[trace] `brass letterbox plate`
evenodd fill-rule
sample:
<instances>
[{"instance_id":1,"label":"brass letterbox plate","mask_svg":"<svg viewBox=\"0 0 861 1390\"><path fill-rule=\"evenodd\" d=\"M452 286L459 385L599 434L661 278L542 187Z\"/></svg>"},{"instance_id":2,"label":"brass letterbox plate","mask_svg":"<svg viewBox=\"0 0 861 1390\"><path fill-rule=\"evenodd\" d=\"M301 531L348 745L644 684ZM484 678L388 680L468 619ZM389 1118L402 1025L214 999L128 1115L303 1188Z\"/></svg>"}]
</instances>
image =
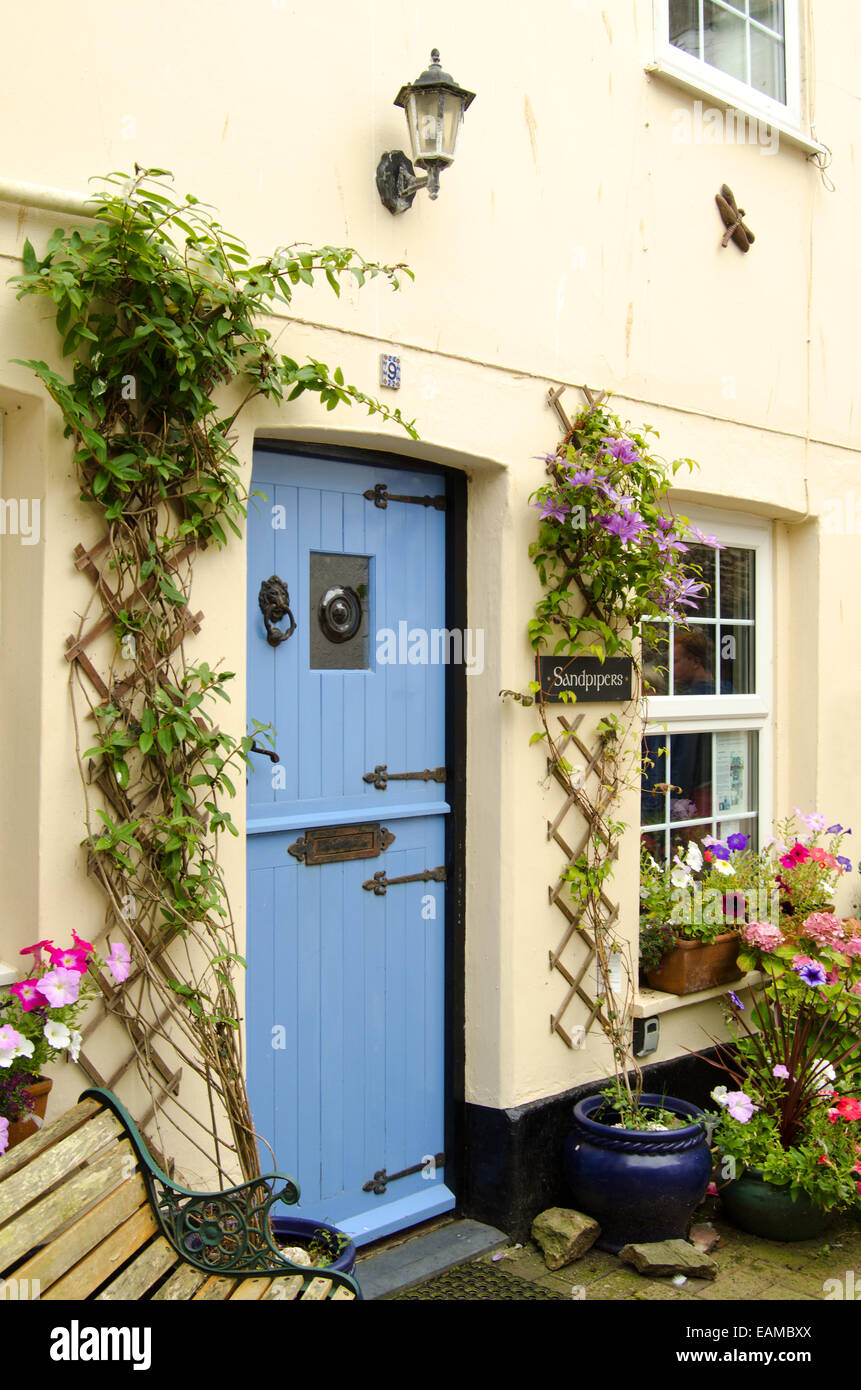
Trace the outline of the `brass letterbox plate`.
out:
<instances>
[{"instance_id":1,"label":"brass letterbox plate","mask_svg":"<svg viewBox=\"0 0 861 1390\"><path fill-rule=\"evenodd\" d=\"M308 830L287 849L290 854L310 867L329 863L378 857L394 840L395 836L379 823L375 822L349 825L318 827Z\"/></svg>"}]
</instances>

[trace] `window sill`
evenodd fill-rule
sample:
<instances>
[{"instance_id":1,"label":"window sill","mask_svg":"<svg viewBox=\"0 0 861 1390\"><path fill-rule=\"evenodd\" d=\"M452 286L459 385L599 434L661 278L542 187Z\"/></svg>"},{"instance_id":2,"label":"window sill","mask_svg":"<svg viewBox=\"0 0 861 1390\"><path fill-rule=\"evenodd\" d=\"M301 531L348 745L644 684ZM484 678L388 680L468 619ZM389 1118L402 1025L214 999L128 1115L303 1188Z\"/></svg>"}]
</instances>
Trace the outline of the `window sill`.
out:
<instances>
[{"instance_id":1,"label":"window sill","mask_svg":"<svg viewBox=\"0 0 861 1390\"><path fill-rule=\"evenodd\" d=\"M746 103L736 99L723 90L717 82L713 83L705 76L694 75L664 58L659 58L646 65L645 70L650 76L657 77L675 86L680 87L696 95L709 97L724 108L738 111L747 116L760 121L769 128L777 131L780 137L809 155L827 153L826 148L789 120L768 113L754 102Z\"/></svg>"},{"instance_id":2,"label":"window sill","mask_svg":"<svg viewBox=\"0 0 861 1390\"><path fill-rule=\"evenodd\" d=\"M641 1018L647 1018L692 1006L718 998L726 994L731 989L736 993L748 989L762 980L758 971L748 973L733 985L718 986L682 996L645 988L639 990L633 1009L633 1016Z\"/></svg>"},{"instance_id":3,"label":"window sill","mask_svg":"<svg viewBox=\"0 0 861 1390\"><path fill-rule=\"evenodd\" d=\"M18 981L20 975L20 971L18 967L9 965L0 958L0 987L9 985Z\"/></svg>"}]
</instances>

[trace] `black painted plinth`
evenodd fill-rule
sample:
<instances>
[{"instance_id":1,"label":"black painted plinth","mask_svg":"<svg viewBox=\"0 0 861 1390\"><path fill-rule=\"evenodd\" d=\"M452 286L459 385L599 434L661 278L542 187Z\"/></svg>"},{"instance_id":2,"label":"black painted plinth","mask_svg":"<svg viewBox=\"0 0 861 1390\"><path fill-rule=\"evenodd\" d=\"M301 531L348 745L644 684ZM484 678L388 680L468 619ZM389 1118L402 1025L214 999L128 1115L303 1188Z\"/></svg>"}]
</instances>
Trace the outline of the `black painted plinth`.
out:
<instances>
[{"instance_id":1,"label":"black painted plinth","mask_svg":"<svg viewBox=\"0 0 861 1390\"><path fill-rule=\"evenodd\" d=\"M464 1102L459 1119L464 1142L460 1211L467 1216L500 1228L516 1241L528 1240L533 1218L547 1207L571 1205L563 1170L563 1145L571 1127L573 1104L608 1087L607 1079L574 1088L558 1095L504 1110ZM643 1068L644 1091L683 1098L706 1109L715 1109L709 1092L725 1078L704 1059L717 1055L712 1048L699 1057L684 1057Z\"/></svg>"}]
</instances>

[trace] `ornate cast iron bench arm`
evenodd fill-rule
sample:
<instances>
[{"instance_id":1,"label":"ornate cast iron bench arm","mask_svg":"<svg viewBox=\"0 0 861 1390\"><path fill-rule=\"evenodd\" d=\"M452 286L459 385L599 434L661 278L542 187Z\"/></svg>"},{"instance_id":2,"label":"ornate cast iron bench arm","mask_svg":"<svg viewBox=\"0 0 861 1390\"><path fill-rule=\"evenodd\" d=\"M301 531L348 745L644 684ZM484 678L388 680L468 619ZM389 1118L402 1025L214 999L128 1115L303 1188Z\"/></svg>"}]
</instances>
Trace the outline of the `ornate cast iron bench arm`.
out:
<instances>
[{"instance_id":1,"label":"ornate cast iron bench arm","mask_svg":"<svg viewBox=\"0 0 861 1390\"><path fill-rule=\"evenodd\" d=\"M198 1193L173 1182L153 1161L133 1120L112 1091L91 1087L83 1092L78 1100L94 1099L117 1115L137 1155L150 1203L164 1237L183 1261L208 1274L230 1278L301 1276L304 1290L314 1279L324 1278L362 1298L356 1280L326 1266L302 1266L285 1259L271 1237L269 1215L274 1203L297 1204L300 1193L297 1183L287 1175L275 1173L218 1192Z\"/></svg>"}]
</instances>

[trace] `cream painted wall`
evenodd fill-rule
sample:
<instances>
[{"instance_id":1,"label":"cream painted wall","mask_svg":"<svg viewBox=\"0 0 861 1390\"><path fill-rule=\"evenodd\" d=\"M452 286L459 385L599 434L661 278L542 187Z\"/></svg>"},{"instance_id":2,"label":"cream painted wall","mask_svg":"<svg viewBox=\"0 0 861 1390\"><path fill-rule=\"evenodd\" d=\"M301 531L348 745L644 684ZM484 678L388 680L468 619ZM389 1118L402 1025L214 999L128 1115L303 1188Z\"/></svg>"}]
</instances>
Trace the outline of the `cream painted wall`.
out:
<instances>
[{"instance_id":1,"label":"cream painted wall","mask_svg":"<svg viewBox=\"0 0 861 1390\"><path fill-rule=\"evenodd\" d=\"M245 6L143 3L124 9L96 0L73 10L54 0L40 6L39 64L8 66L1 99L6 126L23 134L0 166L0 176L85 191L89 175L139 162L175 169L178 184L215 204L225 224L259 250L296 239L356 245L369 258L411 263L417 279L396 296L377 283L338 302L325 290L296 292L297 321L278 321L282 350L342 364L348 378L373 391L381 349L401 354L403 385L396 403L419 423L421 444L353 409L322 415L305 396L283 413L256 404L242 416L237 448L248 478L255 435L381 448L462 468L469 478L469 626L485 628L485 674L468 680L467 1099L504 1107L555 1093L606 1072L606 1053L597 1041L571 1053L548 1027L565 987L547 966L564 921L546 900L561 858L545 837L559 794L543 782L543 754L527 747L531 716L498 700L500 687L523 687L532 674L525 628L538 589L526 551L533 525L526 498L543 478L538 456L558 440L558 421L545 402L550 384L584 382L614 391L621 416L658 427L664 454L696 457L702 469L678 491L679 504L710 505L774 520L774 806L815 806L861 829L861 758L852 725L861 707L861 612L856 601L861 515L838 535L825 527L861 493L855 341L859 314L855 245L861 198L855 176L861 15L851 0L816 0L806 99L833 154L833 194L798 148L680 143L677 136L694 98L643 72L652 52L651 0L555 1L536 23L520 5L339 4L326 10L263 0ZM8 884L2 941L7 957L38 935L101 921L102 902L81 861L82 818L62 644L91 589L71 565L72 546L97 534L77 495L57 415L13 357L42 356L61 367L44 303L16 301L10 288L0 294L0 387L7 429L6 478L44 498L40 546L27 548L2 538L0 737L14 793L0 818L0 858ZM379 154L406 142L393 94L424 67L432 43L459 81L478 92L436 204L420 194L409 214L394 219L380 206L372 179ZM242 673L245 659L245 559L239 544L196 565L193 603L208 616L190 651ZM59 217L0 204L0 265L14 274L25 235L40 249ZM624 935L636 938L637 798L632 793L621 813L632 827L614 883ZM758 238L749 256L722 248L714 195L724 180L733 187ZM689 1007L664 1018L664 1056L702 1045L697 1012ZM241 937L245 935L243 843L223 847ZM6 51L30 51L33 11L7 15ZM57 1077L61 1099L75 1095L81 1079L68 1067ZM240 681L229 727L245 731ZM104 1041L106 1075L114 1043Z\"/></svg>"}]
</instances>

